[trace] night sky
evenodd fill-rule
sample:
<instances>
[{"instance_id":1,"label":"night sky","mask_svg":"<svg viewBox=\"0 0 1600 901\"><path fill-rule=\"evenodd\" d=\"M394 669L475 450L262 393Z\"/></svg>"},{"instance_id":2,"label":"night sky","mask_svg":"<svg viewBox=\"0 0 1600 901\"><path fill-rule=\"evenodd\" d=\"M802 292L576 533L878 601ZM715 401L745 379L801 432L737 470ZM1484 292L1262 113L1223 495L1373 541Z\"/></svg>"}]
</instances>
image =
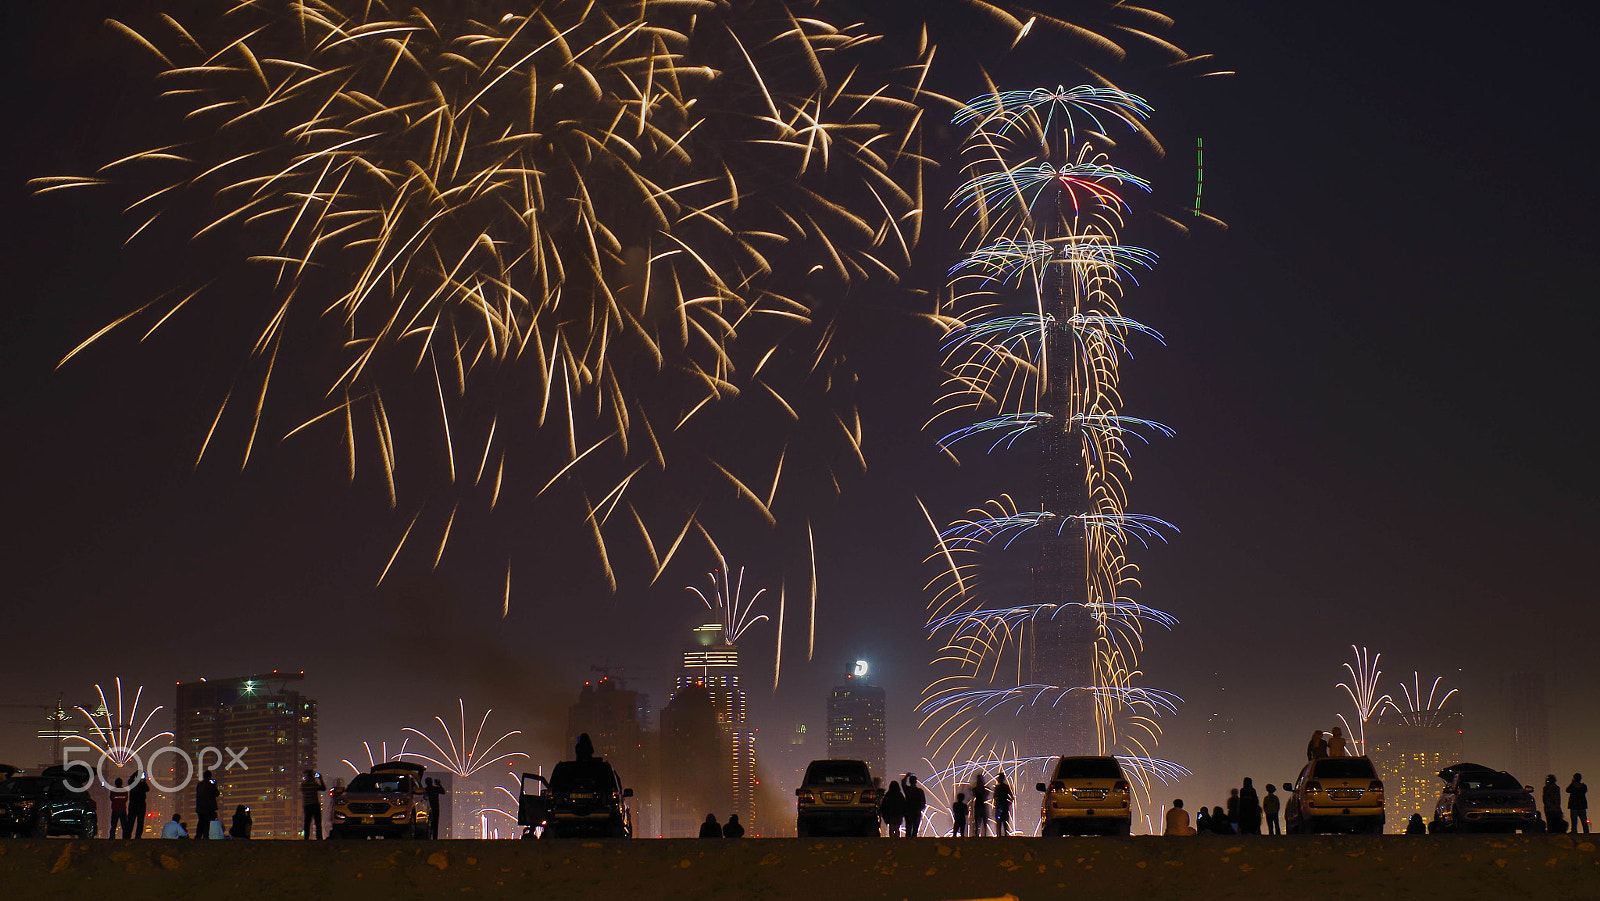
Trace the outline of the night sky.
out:
<instances>
[{"instance_id":1,"label":"night sky","mask_svg":"<svg viewBox=\"0 0 1600 901\"><path fill-rule=\"evenodd\" d=\"M1195 138L1206 142L1204 208L1229 229L1138 233L1163 259L1122 308L1165 334L1168 347L1144 347L1122 369L1128 411L1174 425L1178 437L1135 449L1129 508L1176 522L1182 535L1139 554L1144 601L1182 621L1170 634L1153 627L1140 661L1148 683L1188 697L1159 750L1198 771L1177 793L1217 805L1242 775L1280 783L1298 772L1306 734L1352 711L1338 683L1354 643L1382 653L1385 693L1414 671L1461 689L1469 759L1502 767L1510 749L1506 683L1529 671L1550 684L1552 772L1600 770L1590 647L1600 622L1592 574L1597 535L1591 349L1598 270L1590 119L1597 95L1589 45L1600 13L1536 1L1479 14L1442 4L1283 4L1170 0L1174 41L1238 75L1187 81L1131 64L1105 71L1158 108L1152 127L1169 152L1152 170L1156 204L1179 211L1193 203ZM651 589L625 572L621 591L607 595L582 556L556 553L571 525L534 508L463 529L438 570L404 557L380 588L373 585L410 514L391 510L372 471L351 486L329 441L266 442L242 473L236 452L192 462L237 358L205 341L206 319L143 344L117 335L56 371L54 363L96 329L162 290L168 261L119 248L123 223L103 194L31 196L26 178L92 169L148 139L149 71L101 20L155 3L89 2L0 6L10 100L3 172L6 300L0 313L6 474L4 704L89 703L95 682L141 684L169 707L173 682L282 669L307 671L303 689L322 703L322 770L468 701L545 763L557 759L567 708L594 665L614 666L664 706L681 635L705 617L686 583L704 585L711 558L682 559ZM854 659L868 659L890 695L890 770L924 769L914 709L927 672L922 559L933 543L914 498L948 520L1006 487L995 467L950 468L920 429L938 384L931 330L909 326L860 360L868 469L816 515L821 590L815 659L807 662L798 618L787 626L782 684L771 690L771 624L751 631L752 712L766 737L802 721L820 729L825 695ZM26 708L2 708L0 760L36 763ZM1211 713L1233 719L1239 759L1224 769L1198 752ZM1050 87L1075 77L1044 54L994 65ZM750 583L776 588L778 551L744 535ZM510 614L500 617L507 547L520 545L538 562L514 572Z\"/></svg>"}]
</instances>

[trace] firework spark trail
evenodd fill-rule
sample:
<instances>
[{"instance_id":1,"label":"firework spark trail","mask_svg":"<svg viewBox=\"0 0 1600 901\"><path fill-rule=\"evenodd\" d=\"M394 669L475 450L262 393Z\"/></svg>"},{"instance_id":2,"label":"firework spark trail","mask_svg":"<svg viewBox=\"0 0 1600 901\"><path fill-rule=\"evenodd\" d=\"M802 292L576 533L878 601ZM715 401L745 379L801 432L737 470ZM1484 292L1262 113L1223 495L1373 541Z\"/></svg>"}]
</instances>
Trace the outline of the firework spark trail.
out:
<instances>
[{"instance_id":1,"label":"firework spark trail","mask_svg":"<svg viewBox=\"0 0 1600 901\"><path fill-rule=\"evenodd\" d=\"M401 751L397 758L414 758L429 762L465 779L493 763L518 757L527 758L528 754L521 752L508 752L491 757L501 742L520 734L520 730L509 731L492 742L482 751L477 750L492 709L486 709L469 744L467 740L467 722L465 717L464 698L458 701L460 709L459 732L453 736L447 723L440 717L434 717L442 730L445 744L443 745L425 733L412 727L405 727L403 731L411 733L428 742L439 756L435 757L417 752Z\"/></svg>"},{"instance_id":2,"label":"firework spark trail","mask_svg":"<svg viewBox=\"0 0 1600 901\"><path fill-rule=\"evenodd\" d=\"M1120 753L1148 805L1150 783L1182 771L1150 753L1161 733L1157 718L1176 710L1177 695L1137 685L1143 627L1151 621L1170 628L1174 619L1127 598L1139 580L1123 549L1178 530L1161 518L1127 511L1128 436L1172 435L1169 426L1121 413L1118 367L1132 335L1162 336L1120 312L1121 293L1137 269L1154 266L1155 253L1119 243L1116 233L1129 207L1121 192L1127 185L1148 191L1150 183L1115 165L1076 134L1116 123L1135 127L1150 110L1144 102L1116 91L1086 88L1008 92L971 102L956 118L973 127L964 182L949 202L950 213L968 223L967 240L979 248L950 270L955 308L944 344L949 380L930 426L952 415L965 419L939 442L948 454L962 440L984 435L988 452L1013 448L1024 434L1048 448L1067 440L1068 453L1082 458L1083 509L1066 493L1067 509L1021 509L1008 495L989 501L938 532L941 573L930 585L928 633L939 646L934 667L944 674L925 688L920 708L934 758L957 770L971 760L1014 757L1020 713L1037 719L1039 710L1064 709L1091 732L1088 753ZM1061 603L1050 597L1028 604L984 603L979 573L1026 534L1043 543L1062 537L1082 543L1088 564L1085 582ZM1028 649L1050 622L1076 614L1089 620L1082 682L1058 684L1024 676L1036 670ZM1086 102L1085 125L1073 124L1073 103Z\"/></svg>"},{"instance_id":3,"label":"firework spark trail","mask_svg":"<svg viewBox=\"0 0 1600 901\"><path fill-rule=\"evenodd\" d=\"M405 753L409 738L403 740L394 755L390 755L387 742L378 743L378 754L374 755L374 745L363 740L362 744L368 760L367 768L364 769L348 759L341 759L343 763L351 768L355 775L360 775L369 771L380 764L400 759Z\"/></svg>"},{"instance_id":4,"label":"firework spark trail","mask_svg":"<svg viewBox=\"0 0 1600 901\"><path fill-rule=\"evenodd\" d=\"M1412 684L1408 687L1402 680L1400 684L1407 706L1403 713L1419 713L1439 710L1460 689L1450 688L1442 697L1437 694L1444 676L1435 677L1425 698L1420 687L1420 673L1414 671ZM1389 705L1399 711L1398 705L1390 698Z\"/></svg>"},{"instance_id":5,"label":"firework spark trail","mask_svg":"<svg viewBox=\"0 0 1600 901\"><path fill-rule=\"evenodd\" d=\"M1381 654L1371 655L1367 648L1351 645L1356 660L1354 664L1348 663L1342 665L1349 675L1349 682L1340 682L1337 687L1344 689L1354 705L1357 718L1357 728L1353 729L1342 713L1338 715L1346 733L1359 754L1365 754L1365 742L1364 727L1368 720L1393 702L1391 695L1377 695L1377 683L1383 672L1378 669Z\"/></svg>"},{"instance_id":6,"label":"firework spark trail","mask_svg":"<svg viewBox=\"0 0 1600 901\"><path fill-rule=\"evenodd\" d=\"M130 186L130 235L244 248L259 274L238 296L257 299L245 368L218 408L200 454L237 414L247 462L259 440L321 427L337 430L353 477L373 459L393 505L416 505L394 557L416 531L436 565L462 515L495 510L508 479L544 504L577 504L608 579L615 583L613 544L640 545L658 577L687 539L711 538L693 525L708 498L733 486L743 515L772 522L784 467L828 477L861 458L847 363L832 339L855 284L883 287L907 266L921 223L921 107L932 45L898 60L870 27L832 24L823 0L555 0L513 13L487 0L393 4L383 0L265 1L234 5L184 25L167 16L146 27L112 24L160 63L159 88L183 117L170 139L83 176L36 179L39 192L82 186ZM62 363L128 323L160 330L182 307L228 301L239 274L227 271L214 289L182 290L99 329ZM727 427L759 414L787 422L737 465L718 456ZM327 401L306 413L278 410L279 382L292 378L312 381ZM793 436L830 434L851 448L801 460ZM420 473L443 482L444 502L411 501ZM535 465L523 431L539 437Z\"/></svg>"},{"instance_id":7,"label":"firework spark trail","mask_svg":"<svg viewBox=\"0 0 1600 901\"><path fill-rule=\"evenodd\" d=\"M1056 241L1020 241L1005 239L974 251L949 271L951 277L968 270L985 279L1009 285L1027 273L1035 281L1042 279L1050 266L1070 267L1088 270L1109 269L1137 284L1133 267L1154 268L1158 258L1153 252L1143 248L1109 244L1103 236L1095 235Z\"/></svg>"},{"instance_id":8,"label":"firework spark trail","mask_svg":"<svg viewBox=\"0 0 1600 901\"><path fill-rule=\"evenodd\" d=\"M700 598L707 608L719 616L726 642L731 645L737 645L740 638L748 628L759 622L768 621L769 617L764 614L751 618L754 606L767 589L762 588L747 600L742 598L745 573L745 567L739 567L737 578L733 576L724 558L718 554L719 567L707 573L712 585L712 593L709 595L692 585L685 588Z\"/></svg>"},{"instance_id":9,"label":"firework spark trail","mask_svg":"<svg viewBox=\"0 0 1600 901\"><path fill-rule=\"evenodd\" d=\"M1403 680L1399 683L1405 703L1404 707L1391 698L1387 702L1387 709L1379 708L1379 714L1390 713L1401 724L1414 726L1435 727L1440 725L1446 703L1459 691L1454 688L1439 694L1444 676L1435 677L1425 695L1421 687L1420 674L1414 671L1412 684L1407 685Z\"/></svg>"},{"instance_id":10,"label":"firework spark trail","mask_svg":"<svg viewBox=\"0 0 1600 901\"><path fill-rule=\"evenodd\" d=\"M74 708L90 722L93 735L74 734L70 740L85 742L118 767L142 759L144 749L160 739L173 737L173 733L164 731L143 737L143 731L150 721L163 707L157 706L140 719L138 708L142 694L142 685L137 689L126 715L123 711L124 695L120 677L115 677L116 706L113 710L101 685L95 685L104 719L103 723L82 706Z\"/></svg>"}]
</instances>

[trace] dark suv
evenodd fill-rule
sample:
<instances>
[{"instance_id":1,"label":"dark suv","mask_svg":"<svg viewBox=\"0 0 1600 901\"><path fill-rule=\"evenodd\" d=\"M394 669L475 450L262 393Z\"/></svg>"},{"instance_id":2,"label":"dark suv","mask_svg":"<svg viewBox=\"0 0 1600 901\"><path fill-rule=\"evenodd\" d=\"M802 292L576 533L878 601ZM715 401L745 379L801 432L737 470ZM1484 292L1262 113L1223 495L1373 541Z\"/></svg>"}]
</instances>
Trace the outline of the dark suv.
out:
<instances>
[{"instance_id":1,"label":"dark suv","mask_svg":"<svg viewBox=\"0 0 1600 901\"><path fill-rule=\"evenodd\" d=\"M1473 763L1459 763L1443 769L1437 776L1446 782L1437 801L1430 832L1513 831L1544 832L1545 825L1536 805L1531 786L1525 786L1509 773Z\"/></svg>"},{"instance_id":2,"label":"dark suv","mask_svg":"<svg viewBox=\"0 0 1600 901\"><path fill-rule=\"evenodd\" d=\"M42 837L54 835L69 835L81 838L94 838L97 832L97 805L87 790L93 777L84 767L69 769L57 766L47 768L38 776L13 776L0 782L0 835Z\"/></svg>"},{"instance_id":3,"label":"dark suv","mask_svg":"<svg viewBox=\"0 0 1600 901\"><path fill-rule=\"evenodd\" d=\"M527 828L526 837L532 838L540 826L543 838L596 837L631 838L631 814L626 800L634 795L632 788L623 788L615 770L602 758L558 762L548 777L527 773L522 774L524 788L520 796L518 823ZM537 794L530 794L525 790L528 779L540 783L543 787Z\"/></svg>"}]
</instances>

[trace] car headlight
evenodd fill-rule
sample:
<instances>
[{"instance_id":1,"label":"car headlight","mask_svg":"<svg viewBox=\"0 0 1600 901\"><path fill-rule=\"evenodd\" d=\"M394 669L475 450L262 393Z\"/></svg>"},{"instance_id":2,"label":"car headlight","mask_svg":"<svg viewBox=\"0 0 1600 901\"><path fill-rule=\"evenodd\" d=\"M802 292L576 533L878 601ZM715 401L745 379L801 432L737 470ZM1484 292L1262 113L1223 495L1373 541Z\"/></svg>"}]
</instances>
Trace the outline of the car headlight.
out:
<instances>
[{"instance_id":1,"label":"car headlight","mask_svg":"<svg viewBox=\"0 0 1600 901\"><path fill-rule=\"evenodd\" d=\"M347 815L343 812L335 810L331 817L335 821L340 821L346 819Z\"/></svg>"},{"instance_id":2,"label":"car headlight","mask_svg":"<svg viewBox=\"0 0 1600 901\"><path fill-rule=\"evenodd\" d=\"M392 815L391 819L395 821L404 821L409 819L410 815L403 811Z\"/></svg>"}]
</instances>

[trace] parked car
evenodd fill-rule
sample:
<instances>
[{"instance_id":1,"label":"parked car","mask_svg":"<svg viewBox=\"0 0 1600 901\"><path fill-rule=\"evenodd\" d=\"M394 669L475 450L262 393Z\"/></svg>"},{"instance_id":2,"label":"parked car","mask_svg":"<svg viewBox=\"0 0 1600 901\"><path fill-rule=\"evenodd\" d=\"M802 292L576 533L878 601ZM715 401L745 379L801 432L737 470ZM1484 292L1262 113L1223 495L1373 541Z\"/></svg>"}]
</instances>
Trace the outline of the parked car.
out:
<instances>
[{"instance_id":1,"label":"parked car","mask_svg":"<svg viewBox=\"0 0 1600 901\"><path fill-rule=\"evenodd\" d=\"M87 790L92 775L83 767L71 769L56 766L47 768L37 776L13 775L0 782L0 835L42 838L55 835L68 835L86 839L95 837L98 828L97 805Z\"/></svg>"},{"instance_id":2,"label":"parked car","mask_svg":"<svg viewBox=\"0 0 1600 901\"><path fill-rule=\"evenodd\" d=\"M796 789L797 807L797 835L803 837L824 834L875 836L880 833L879 807L883 797L883 791L874 787L869 767L863 760L828 759L811 761L806 769L801 787Z\"/></svg>"},{"instance_id":3,"label":"parked car","mask_svg":"<svg viewBox=\"0 0 1600 901\"><path fill-rule=\"evenodd\" d=\"M1434 833L1486 831L1509 832L1544 832L1545 824L1536 804L1531 786L1523 785L1509 773L1473 763L1459 763L1443 769L1438 775L1445 783L1437 802L1429 831Z\"/></svg>"},{"instance_id":4,"label":"parked car","mask_svg":"<svg viewBox=\"0 0 1600 901\"><path fill-rule=\"evenodd\" d=\"M1340 756L1315 759L1307 763L1294 784L1285 783L1285 831L1291 834L1329 832L1382 833L1385 820L1385 800L1383 783L1369 758Z\"/></svg>"},{"instance_id":5,"label":"parked car","mask_svg":"<svg viewBox=\"0 0 1600 901\"><path fill-rule=\"evenodd\" d=\"M329 837L335 839L374 838L405 839L427 839L431 837L430 812L424 779L425 766L411 762L394 761L374 766L368 773L356 775L332 810Z\"/></svg>"},{"instance_id":6,"label":"parked car","mask_svg":"<svg viewBox=\"0 0 1600 901\"><path fill-rule=\"evenodd\" d=\"M1041 833L1046 837L1087 834L1128 835L1131 831L1132 814L1130 784L1118 760L1110 756L1063 756L1058 761L1050 783L1038 783L1035 788L1043 794L1041 813Z\"/></svg>"},{"instance_id":7,"label":"parked car","mask_svg":"<svg viewBox=\"0 0 1600 901\"><path fill-rule=\"evenodd\" d=\"M525 837L534 837L535 829L542 838L600 837L632 838L631 812L627 800L635 795L631 788L624 788L615 769L601 757L559 762L547 777L524 772L517 822L527 828ZM542 786L537 793L530 794L526 789L529 779Z\"/></svg>"}]
</instances>

